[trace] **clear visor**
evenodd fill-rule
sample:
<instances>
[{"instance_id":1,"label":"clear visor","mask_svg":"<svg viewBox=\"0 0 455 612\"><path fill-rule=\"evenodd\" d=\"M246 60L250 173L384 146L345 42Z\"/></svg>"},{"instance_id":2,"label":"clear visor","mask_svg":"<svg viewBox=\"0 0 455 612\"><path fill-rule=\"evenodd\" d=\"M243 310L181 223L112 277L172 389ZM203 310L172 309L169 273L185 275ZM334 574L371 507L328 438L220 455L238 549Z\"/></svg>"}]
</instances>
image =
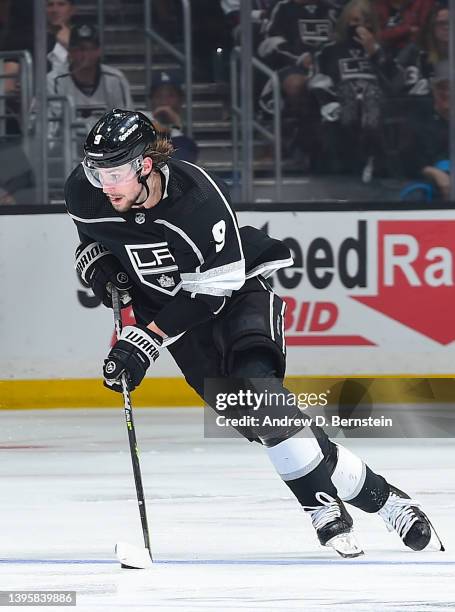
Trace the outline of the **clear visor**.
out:
<instances>
[{"instance_id":1,"label":"clear visor","mask_svg":"<svg viewBox=\"0 0 455 612\"><path fill-rule=\"evenodd\" d=\"M90 183L97 188L112 187L126 183L138 177L142 169L143 163L143 158L141 156L133 160L122 165L109 168L100 168L94 167L94 161L86 157L82 162L85 174Z\"/></svg>"}]
</instances>

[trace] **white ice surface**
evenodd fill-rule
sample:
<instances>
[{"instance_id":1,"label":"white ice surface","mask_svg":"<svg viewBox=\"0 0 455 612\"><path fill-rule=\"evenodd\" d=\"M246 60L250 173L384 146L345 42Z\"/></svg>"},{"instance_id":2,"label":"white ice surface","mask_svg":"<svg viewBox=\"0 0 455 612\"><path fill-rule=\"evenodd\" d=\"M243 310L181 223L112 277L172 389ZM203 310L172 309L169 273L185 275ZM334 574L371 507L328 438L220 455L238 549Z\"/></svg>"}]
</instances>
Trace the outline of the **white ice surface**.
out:
<instances>
[{"instance_id":1,"label":"white ice surface","mask_svg":"<svg viewBox=\"0 0 455 612\"><path fill-rule=\"evenodd\" d=\"M122 570L114 557L114 543L122 539L142 546L142 539L122 410L1 411L0 468L0 590L77 590L77 610L180 610L186 612L213 610L394 611L455 610L455 448L452 440L347 440L346 445L360 453L371 467L420 500L443 538L447 551L413 553L404 547L396 534L389 534L380 518L353 510L357 535L367 554L358 560L347 561L318 546L313 529L284 484L276 476L260 446L240 440L203 440L202 411L196 409L136 410L136 422L155 565L152 570ZM55 607L48 610L75 609Z\"/></svg>"}]
</instances>

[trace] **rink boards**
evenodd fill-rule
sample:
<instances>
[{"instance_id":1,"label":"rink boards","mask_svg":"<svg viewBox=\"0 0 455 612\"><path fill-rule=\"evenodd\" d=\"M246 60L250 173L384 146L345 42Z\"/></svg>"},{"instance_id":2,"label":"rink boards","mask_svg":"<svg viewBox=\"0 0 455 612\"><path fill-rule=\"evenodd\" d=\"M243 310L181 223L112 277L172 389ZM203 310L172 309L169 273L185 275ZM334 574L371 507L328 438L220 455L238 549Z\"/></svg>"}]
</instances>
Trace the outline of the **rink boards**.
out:
<instances>
[{"instance_id":1,"label":"rink boards","mask_svg":"<svg viewBox=\"0 0 455 612\"><path fill-rule=\"evenodd\" d=\"M274 290L287 301L286 330L288 350L288 375L293 377L356 376L452 376L455 353L455 296L453 278L453 263L455 246L455 212L448 210L415 211L397 210L376 211L286 210L277 211L245 211L238 214L240 225L252 225L266 229L272 236L284 240L293 252L294 267L278 272L272 279ZM0 214L1 339L0 376L2 388L2 406L27 405L28 401L47 392L49 402L86 405L88 396L91 404L104 405L110 396L99 384L100 365L109 347L113 333L111 314L78 282L73 261L77 238L73 223L65 214ZM148 404L197 404L196 396L188 389L168 355L164 352L150 373L146 387Z\"/></svg>"}]
</instances>

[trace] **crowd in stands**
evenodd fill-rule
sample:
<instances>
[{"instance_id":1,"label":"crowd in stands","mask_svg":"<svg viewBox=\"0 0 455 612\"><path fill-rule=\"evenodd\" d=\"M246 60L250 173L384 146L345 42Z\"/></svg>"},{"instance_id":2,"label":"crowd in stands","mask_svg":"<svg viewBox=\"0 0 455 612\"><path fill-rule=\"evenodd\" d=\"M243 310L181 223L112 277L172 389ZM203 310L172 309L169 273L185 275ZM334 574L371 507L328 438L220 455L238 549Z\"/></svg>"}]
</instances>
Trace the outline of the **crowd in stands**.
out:
<instances>
[{"instance_id":1,"label":"crowd in stands","mask_svg":"<svg viewBox=\"0 0 455 612\"><path fill-rule=\"evenodd\" d=\"M285 156L297 158L310 172L358 175L366 184L375 176L399 176L432 181L434 197L448 197L449 121L448 97L449 83L448 56L449 30L449 12L447 4L430 0L283 0L270 3L264 12L261 28L262 37L256 49L257 56L279 74L282 95L283 149ZM265 83L257 105L266 113L273 112L270 83Z\"/></svg>"},{"instance_id":2,"label":"crowd in stands","mask_svg":"<svg viewBox=\"0 0 455 612\"><path fill-rule=\"evenodd\" d=\"M99 34L94 20L78 14L77 0L47 0L47 20L48 26L47 49L48 72L47 77L47 92L52 98L48 102L49 136L50 152L63 158L62 120L63 114L63 102L55 100L55 96L69 99L75 112L72 135L80 155L86 135L102 113L113 108L135 108L129 83L122 71L103 62ZM33 200L34 175L30 162L22 145L22 131L24 127L20 123L20 89L19 64L13 53L11 58L2 59L1 73L9 78L0 80L0 93L4 102L0 124L2 129L0 136L0 159L12 159L16 162L8 164L13 172L2 172L0 179L0 204L24 203ZM161 72L154 75L151 91L146 93L145 107L139 109L147 112L162 132L166 133L175 146L177 158L195 162L199 153L196 143L184 134L182 115L183 91L181 85L183 79L181 74L174 76ZM34 0L23 0L19 2L0 0L0 51L13 52L20 49L27 50L33 57L34 49ZM168 10L164 11L165 3L157 2L155 7L165 23ZM35 113L31 107L30 117Z\"/></svg>"},{"instance_id":3,"label":"crowd in stands","mask_svg":"<svg viewBox=\"0 0 455 612\"><path fill-rule=\"evenodd\" d=\"M254 48L258 58L278 74L281 89L282 147L285 164L308 174L350 175L368 184L374 177L409 178L417 183L416 197L448 198L449 192L449 11L447 3L436 0L253 0ZM130 86L123 72L102 61L99 36L95 24L78 14L77 0L47 0L48 39L48 94L70 97L76 109L81 128L81 141L100 114L111 108L134 108ZM240 0L192 0L194 55L194 80L206 81L228 79L228 61L230 49L239 42ZM154 71L151 92L146 92L144 108L175 144L178 157L196 162L199 150L194 140L185 136L182 118L182 76L165 71ZM2 51L26 49L33 53L34 0L0 0L0 42ZM17 105L20 98L17 60L3 60L1 92L5 101L7 119L2 119L3 133L0 137L0 154L8 145L2 136L20 136ZM176 0L156 0L153 4L154 25L166 39L178 45L182 42L181 3ZM270 122L274 111L271 83L255 72L256 112L258 120ZM58 119L61 114L61 105L49 103L50 139L58 137ZM224 70L218 71L213 62L224 49ZM0 201L10 201L12 197L3 184Z\"/></svg>"}]
</instances>

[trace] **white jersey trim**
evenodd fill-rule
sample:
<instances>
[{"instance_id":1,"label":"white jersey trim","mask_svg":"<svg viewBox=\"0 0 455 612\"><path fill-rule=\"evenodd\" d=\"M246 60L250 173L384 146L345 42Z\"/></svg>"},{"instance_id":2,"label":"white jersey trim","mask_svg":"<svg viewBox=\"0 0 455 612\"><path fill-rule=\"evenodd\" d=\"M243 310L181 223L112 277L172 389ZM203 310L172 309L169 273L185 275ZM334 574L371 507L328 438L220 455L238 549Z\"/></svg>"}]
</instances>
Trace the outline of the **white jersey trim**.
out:
<instances>
[{"instance_id":1,"label":"white jersey trim","mask_svg":"<svg viewBox=\"0 0 455 612\"><path fill-rule=\"evenodd\" d=\"M162 347L165 348L170 345L172 344L182 337L186 332L187 331L185 331L175 336L167 337L163 339Z\"/></svg>"},{"instance_id":2,"label":"white jersey trim","mask_svg":"<svg viewBox=\"0 0 455 612\"><path fill-rule=\"evenodd\" d=\"M158 169L163 175L165 179L165 183L164 192L162 198L163 199L167 198L168 196L168 185L169 181L170 173L168 165L165 165Z\"/></svg>"},{"instance_id":3,"label":"white jersey trim","mask_svg":"<svg viewBox=\"0 0 455 612\"><path fill-rule=\"evenodd\" d=\"M199 284L195 283L188 283L182 282L182 289L188 292L193 297L197 295L208 295L220 297L231 297L233 289L226 289L221 287L209 286Z\"/></svg>"},{"instance_id":4,"label":"white jersey trim","mask_svg":"<svg viewBox=\"0 0 455 612\"><path fill-rule=\"evenodd\" d=\"M221 306L215 311L212 313L215 315L220 314L218 313L222 310L226 303L226 297L224 297Z\"/></svg>"},{"instance_id":5,"label":"white jersey trim","mask_svg":"<svg viewBox=\"0 0 455 612\"><path fill-rule=\"evenodd\" d=\"M242 272L243 277L245 263L243 259L232 263L224 264L221 266L215 268L211 268L203 272L198 272L194 273L190 272L181 273L181 278L188 282L208 284L212 281L216 282L230 279L232 276L236 277L238 272Z\"/></svg>"},{"instance_id":6,"label":"white jersey trim","mask_svg":"<svg viewBox=\"0 0 455 612\"><path fill-rule=\"evenodd\" d=\"M274 298L274 294L272 291L269 295L269 320L271 337L274 342L275 340L275 334L274 327L273 312Z\"/></svg>"},{"instance_id":7,"label":"white jersey trim","mask_svg":"<svg viewBox=\"0 0 455 612\"><path fill-rule=\"evenodd\" d=\"M291 266L294 262L293 257L288 258L283 260L277 260L266 262L257 266L251 270L246 274L246 280L262 274L263 278L267 278L276 271L283 268Z\"/></svg>"},{"instance_id":8,"label":"white jersey trim","mask_svg":"<svg viewBox=\"0 0 455 612\"><path fill-rule=\"evenodd\" d=\"M196 245L186 233L180 228L165 220L161 219L156 219L154 222L158 224L161 224L171 229L177 233L189 244L196 255L201 265L204 263L204 259L199 249ZM200 265L195 269L199 272Z\"/></svg>"},{"instance_id":9,"label":"white jersey trim","mask_svg":"<svg viewBox=\"0 0 455 612\"><path fill-rule=\"evenodd\" d=\"M237 224L234 214L225 197L219 188L210 176L206 172L205 170L198 166L189 162L181 160L183 163L187 164L200 171L206 178L211 184L219 195L222 201L225 205L231 217L234 226L238 241L240 252L241 259L244 259L243 249Z\"/></svg>"},{"instance_id":10,"label":"white jersey trim","mask_svg":"<svg viewBox=\"0 0 455 612\"><path fill-rule=\"evenodd\" d=\"M126 222L126 220L118 217L110 218L87 219L79 217L68 212L68 215L73 219L80 222L87 223L91 223L112 222Z\"/></svg>"}]
</instances>

